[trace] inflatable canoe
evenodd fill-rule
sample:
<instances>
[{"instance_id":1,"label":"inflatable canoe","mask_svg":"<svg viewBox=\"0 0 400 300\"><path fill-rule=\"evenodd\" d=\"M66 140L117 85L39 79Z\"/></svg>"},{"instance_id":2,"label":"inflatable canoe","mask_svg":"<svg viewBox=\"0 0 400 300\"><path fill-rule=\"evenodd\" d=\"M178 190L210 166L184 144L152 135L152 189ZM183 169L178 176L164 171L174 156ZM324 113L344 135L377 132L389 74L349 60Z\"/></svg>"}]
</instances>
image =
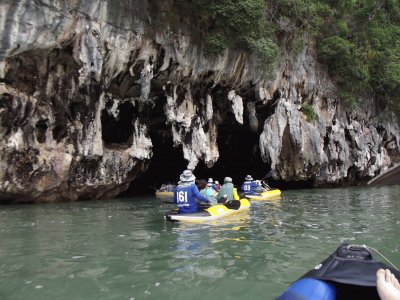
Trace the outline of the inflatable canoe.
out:
<instances>
[{"instance_id":1,"label":"inflatable canoe","mask_svg":"<svg viewBox=\"0 0 400 300\"><path fill-rule=\"evenodd\" d=\"M259 195L245 195L246 198L253 200L266 200L278 198L281 194L281 191L278 189L273 189L265 192L263 192Z\"/></svg>"},{"instance_id":2,"label":"inflatable canoe","mask_svg":"<svg viewBox=\"0 0 400 300\"><path fill-rule=\"evenodd\" d=\"M162 192L157 190L155 193L155 196L158 197L168 197L173 198L174 194L174 192Z\"/></svg>"},{"instance_id":3,"label":"inflatable canoe","mask_svg":"<svg viewBox=\"0 0 400 300\"><path fill-rule=\"evenodd\" d=\"M168 221L175 222L192 222L192 223L213 221L218 219L223 218L234 215L242 211L249 209L250 205L249 201L246 199L242 199L240 200L234 200L229 202L225 204L217 204L205 209L205 210L194 213L179 214L177 210L170 211L164 216Z\"/></svg>"},{"instance_id":4,"label":"inflatable canoe","mask_svg":"<svg viewBox=\"0 0 400 300\"><path fill-rule=\"evenodd\" d=\"M378 269L388 269L398 278L400 278L400 272L374 259L371 253L371 248L364 245L353 245L343 244L331 255L312 270L308 272L288 287L276 300L295 300L299 299L306 300L335 300L348 299L379 300L376 288L376 273Z\"/></svg>"}]
</instances>

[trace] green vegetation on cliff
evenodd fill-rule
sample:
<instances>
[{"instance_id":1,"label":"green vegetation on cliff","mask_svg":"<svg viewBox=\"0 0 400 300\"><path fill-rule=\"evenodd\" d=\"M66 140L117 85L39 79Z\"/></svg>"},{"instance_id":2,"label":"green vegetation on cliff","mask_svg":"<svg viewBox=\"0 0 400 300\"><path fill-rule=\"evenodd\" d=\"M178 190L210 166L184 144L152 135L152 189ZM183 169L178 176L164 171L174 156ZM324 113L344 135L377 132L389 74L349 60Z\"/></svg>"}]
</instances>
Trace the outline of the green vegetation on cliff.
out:
<instances>
[{"instance_id":1,"label":"green vegetation on cliff","mask_svg":"<svg viewBox=\"0 0 400 300\"><path fill-rule=\"evenodd\" d=\"M368 93L373 94L375 98L390 104L397 108L400 98L400 4L398 0L366 0L360 1L350 0L332 1L333 16L326 20L326 26L319 31L317 42L319 60L327 66L330 74L334 77L342 88L343 99L352 102L351 98L360 93Z\"/></svg>"},{"instance_id":2,"label":"green vegetation on cliff","mask_svg":"<svg viewBox=\"0 0 400 300\"><path fill-rule=\"evenodd\" d=\"M188 1L178 0L198 14L201 21L201 28L204 33L204 44L208 55L217 55L228 47L246 48L258 56L266 69L273 67L273 63L280 60L281 49L284 48L293 55L304 46L305 41L315 44L319 60L328 70L341 89L339 95L342 100L350 105L354 105L358 94L371 94L382 103L389 104L396 108L400 107L400 0L394 0L239 0L196 0Z\"/></svg>"},{"instance_id":3,"label":"green vegetation on cliff","mask_svg":"<svg viewBox=\"0 0 400 300\"><path fill-rule=\"evenodd\" d=\"M303 103L300 110L303 112L306 117L308 122L310 122L317 119L317 115L314 109L311 105L307 103Z\"/></svg>"},{"instance_id":4,"label":"green vegetation on cliff","mask_svg":"<svg viewBox=\"0 0 400 300\"><path fill-rule=\"evenodd\" d=\"M186 5L201 15L201 26L205 34L205 50L208 55L217 55L221 53L228 47L235 47L246 48L255 53L266 67L278 61L280 56L280 47L278 44L275 27L270 27L265 20L267 6L265 1L261 0L218 0L214 1L194 0L188 2L181 0L181 5Z\"/></svg>"}]
</instances>

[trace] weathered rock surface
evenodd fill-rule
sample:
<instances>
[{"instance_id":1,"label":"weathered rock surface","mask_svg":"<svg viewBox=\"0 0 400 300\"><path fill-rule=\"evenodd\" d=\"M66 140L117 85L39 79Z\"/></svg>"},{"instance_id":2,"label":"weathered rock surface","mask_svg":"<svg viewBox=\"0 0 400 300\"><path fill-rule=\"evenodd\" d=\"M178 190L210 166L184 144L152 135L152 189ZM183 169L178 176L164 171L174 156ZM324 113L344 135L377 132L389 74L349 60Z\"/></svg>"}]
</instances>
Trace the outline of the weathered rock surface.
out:
<instances>
[{"instance_id":1,"label":"weathered rock surface","mask_svg":"<svg viewBox=\"0 0 400 300\"><path fill-rule=\"evenodd\" d=\"M189 168L194 169L201 160L211 168L220 156L218 144L218 127L232 122L260 135L260 149L263 159L271 164L277 177L287 180L314 180L316 185L348 183L377 174L397 160L399 153L399 129L388 112L377 112L372 99L361 99L358 109L346 110L337 100L335 86L327 75L318 65L312 48L306 48L294 59L284 56L273 80L263 80L262 68L255 57L244 52L229 50L217 57L205 57L199 34L189 14L174 6L174 1L126 0L61 1L3 0L0 4L0 198L4 200L33 201L52 201L112 197L125 190L137 175L145 171L152 156L152 144L149 131L162 128L171 136L176 147L181 147ZM313 105L318 119L309 122L300 110L303 103ZM157 107L162 107L162 117L157 112Z\"/></svg>"},{"instance_id":2,"label":"weathered rock surface","mask_svg":"<svg viewBox=\"0 0 400 300\"><path fill-rule=\"evenodd\" d=\"M281 178L299 180L313 179L316 185L347 183L353 183L357 180L374 176L398 159L399 143L399 128L397 124L391 117L391 113L386 111L378 113L372 99L360 99L359 106L351 110L345 110L335 97L335 88L324 72L320 70L316 64L315 56L310 49L305 49L291 66L290 76L283 76L276 84L280 86L280 96L274 114L267 119L264 124L264 130L260 137L260 147L263 158L269 161L277 176ZM303 102L312 104L317 114L317 120L308 123L300 109Z\"/></svg>"}]
</instances>

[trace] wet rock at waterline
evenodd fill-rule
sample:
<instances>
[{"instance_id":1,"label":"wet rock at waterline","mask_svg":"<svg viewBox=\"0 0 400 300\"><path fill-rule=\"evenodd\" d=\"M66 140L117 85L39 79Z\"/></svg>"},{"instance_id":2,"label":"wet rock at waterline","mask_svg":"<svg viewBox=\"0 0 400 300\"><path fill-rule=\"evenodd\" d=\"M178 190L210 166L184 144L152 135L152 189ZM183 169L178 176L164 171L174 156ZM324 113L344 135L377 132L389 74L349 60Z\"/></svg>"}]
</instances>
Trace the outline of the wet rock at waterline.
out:
<instances>
[{"instance_id":1,"label":"wet rock at waterline","mask_svg":"<svg viewBox=\"0 0 400 300\"><path fill-rule=\"evenodd\" d=\"M206 56L196 28L190 21L191 15L173 6L173 1L132 0L128 1L43 1L37 6L34 1L6 0L0 4L0 96L0 165L0 198L4 200L33 201L53 201L113 197L125 190L138 175L146 171L153 154L151 132L155 132L172 141L175 147L180 148L189 168L194 169L201 162L211 168L221 156L218 135L220 127L239 126L248 131L259 133L259 152L242 154L250 156L259 153L275 172L275 177L287 180L314 180L316 185L342 183L373 176L389 166L399 156L399 129L395 122L374 109L371 99L363 99L363 107L348 111L338 102L334 84L318 65L312 48L304 48L295 59L284 56L270 79L264 79L262 66L250 53L228 50L218 57ZM314 120L308 120L301 110L303 103L311 104L317 115Z\"/></svg>"}]
</instances>

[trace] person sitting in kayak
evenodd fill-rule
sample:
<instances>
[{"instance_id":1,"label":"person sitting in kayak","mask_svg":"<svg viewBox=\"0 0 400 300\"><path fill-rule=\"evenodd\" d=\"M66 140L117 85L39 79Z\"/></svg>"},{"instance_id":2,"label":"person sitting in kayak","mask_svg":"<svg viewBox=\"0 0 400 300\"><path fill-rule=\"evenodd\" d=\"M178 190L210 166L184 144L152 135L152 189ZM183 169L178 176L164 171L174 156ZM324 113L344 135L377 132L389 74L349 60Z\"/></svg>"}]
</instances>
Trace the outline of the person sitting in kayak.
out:
<instances>
[{"instance_id":1,"label":"person sitting in kayak","mask_svg":"<svg viewBox=\"0 0 400 300\"><path fill-rule=\"evenodd\" d=\"M239 200L239 196L238 195L237 190L234 186L232 182L232 178L230 177L225 177L224 180L224 184L222 185L217 197L218 201L218 203L224 203L228 201L237 200Z\"/></svg>"},{"instance_id":2,"label":"person sitting in kayak","mask_svg":"<svg viewBox=\"0 0 400 300\"><path fill-rule=\"evenodd\" d=\"M161 192L167 192L167 186L168 185L162 184L159 190Z\"/></svg>"},{"instance_id":3,"label":"person sitting in kayak","mask_svg":"<svg viewBox=\"0 0 400 300\"><path fill-rule=\"evenodd\" d=\"M180 176L180 182L176 189L174 193L174 202L177 206L179 210L179 213L193 213L198 211L198 207L196 199L205 203L209 203L208 199L200 193L195 183L196 178L190 170L185 170Z\"/></svg>"},{"instance_id":4,"label":"person sitting in kayak","mask_svg":"<svg viewBox=\"0 0 400 300\"><path fill-rule=\"evenodd\" d=\"M215 181L213 187L215 191L216 189L217 193L221 188L221 184L217 181Z\"/></svg>"},{"instance_id":5,"label":"person sitting in kayak","mask_svg":"<svg viewBox=\"0 0 400 300\"><path fill-rule=\"evenodd\" d=\"M169 192L174 192L175 186L174 188L174 184L173 186L169 181L166 185L166 191Z\"/></svg>"},{"instance_id":6,"label":"person sitting in kayak","mask_svg":"<svg viewBox=\"0 0 400 300\"><path fill-rule=\"evenodd\" d=\"M255 180L255 184L256 183L258 187L254 189L254 192L257 194L261 194L263 192L267 191L268 189L264 187L262 181L260 180Z\"/></svg>"},{"instance_id":7,"label":"person sitting in kayak","mask_svg":"<svg viewBox=\"0 0 400 300\"><path fill-rule=\"evenodd\" d=\"M211 205L213 205L217 204L217 200L216 197L218 193L213 187L213 184L211 183L207 183L206 188L199 192L203 195L210 201Z\"/></svg>"},{"instance_id":8,"label":"person sitting in kayak","mask_svg":"<svg viewBox=\"0 0 400 300\"><path fill-rule=\"evenodd\" d=\"M208 198L207 195L207 189L211 183L206 181L207 180L200 179L197 184L197 186L200 192L204 197Z\"/></svg>"},{"instance_id":9,"label":"person sitting in kayak","mask_svg":"<svg viewBox=\"0 0 400 300\"><path fill-rule=\"evenodd\" d=\"M204 191L207 185L207 181L203 179L201 179L196 181L196 186L197 186L199 191L204 195L206 195L203 193L203 189Z\"/></svg>"},{"instance_id":10,"label":"person sitting in kayak","mask_svg":"<svg viewBox=\"0 0 400 300\"><path fill-rule=\"evenodd\" d=\"M272 189L269 185L267 180L261 180L262 187L267 191L272 190Z\"/></svg>"},{"instance_id":11,"label":"person sitting in kayak","mask_svg":"<svg viewBox=\"0 0 400 300\"><path fill-rule=\"evenodd\" d=\"M245 178L245 182L242 184L241 189L243 193L243 194L252 195L259 194L262 188L262 186L255 181L253 179L251 175L247 175Z\"/></svg>"},{"instance_id":12,"label":"person sitting in kayak","mask_svg":"<svg viewBox=\"0 0 400 300\"><path fill-rule=\"evenodd\" d=\"M208 183L214 184L212 183L214 183L213 178L209 178L207 182Z\"/></svg>"},{"instance_id":13,"label":"person sitting in kayak","mask_svg":"<svg viewBox=\"0 0 400 300\"><path fill-rule=\"evenodd\" d=\"M206 188L208 184L211 184L212 188L216 191L218 191L216 188L215 184L212 178L209 178L207 182L206 183L206 187L205 185L204 189ZM201 193L201 190L200 191Z\"/></svg>"}]
</instances>

